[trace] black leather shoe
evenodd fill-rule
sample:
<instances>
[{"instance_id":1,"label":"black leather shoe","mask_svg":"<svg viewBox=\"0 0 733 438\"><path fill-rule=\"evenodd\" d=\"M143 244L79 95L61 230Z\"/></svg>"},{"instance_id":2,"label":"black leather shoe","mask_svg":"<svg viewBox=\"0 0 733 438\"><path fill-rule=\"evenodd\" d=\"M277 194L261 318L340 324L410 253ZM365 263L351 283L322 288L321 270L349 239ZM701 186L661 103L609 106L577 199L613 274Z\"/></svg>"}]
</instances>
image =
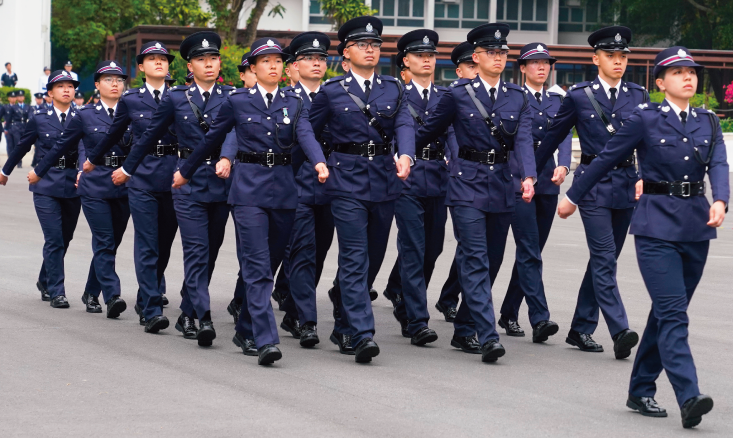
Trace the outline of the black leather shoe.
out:
<instances>
[{"instance_id":1,"label":"black leather shoe","mask_svg":"<svg viewBox=\"0 0 733 438\"><path fill-rule=\"evenodd\" d=\"M332 288L328 290L328 294L329 298L333 305L333 310L332 314L334 319L336 320L340 319L340 310L335 301L334 300L334 295L333 288Z\"/></svg>"},{"instance_id":2,"label":"black leather shoe","mask_svg":"<svg viewBox=\"0 0 733 438\"><path fill-rule=\"evenodd\" d=\"M689 399L685 402L681 408L681 416L683 428L692 428L701 423L702 416L710 412L714 405L713 400L710 396L704 395L700 395Z\"/></svg>"},{"instance_id":3,"label":"black leather shoe","mask_svg":"<svg viewBox=\"0 0 733 438\"><path fill-rule=\"evenodd\" d=\"M144 327L147 323L147 321L145 317L144 317L142 309L140 308L138 304L135 304L134 309L139 318L139 324Z\"/></svg>"},{"instance_id":4,"label":"black leather shoe","mask_svg":"<svg viewBox=\"0 0 733 438\"><path fill-rule=\"evenodd\" d=\"M162 293L161 298L161 304L162 306L166 306L169 305L169 301L164 293L163 295Z\"/></svg>"},{"instance_id":5,"label":"black leather shoe","mask_svg":"<svg viewBox=\"0 0 733 438\"><path fill-rule=\"evenodd\" d=\"M459 337L454 335L451 341L451 346L460 349L464 352L474 354L481 354L481 347L478 341L475 336L465 337Z\"/></svg>"},{"instance_id":6,"label":"black leather shoe","mask_svg":"<svg viewBox=\"0 0 733 438\"><path fill-rule=\"evenodd\" d=\"M213 341L216 337L216 333L214 329L213 322L209 320L205 321L201 321L200 326L196 334L196 338L199 346L207 347L212 345Z\"/></svg>"},{"instance_id":7,"label":"black leather shoe","mask_svg":"<svg viewBox=\"0 0 733 438\"><path fill-rule=\"evenodd\" d=\"M667 417L667 413L665 409L660 407L654 399L653 397L637 397L629 394L626 404L627 407L633 410L638 411L641 415L651 417Z\"/></svg>"},{"instance_id":8,"label":"black leather shoe","mask_svg":"<svg viewBox=\"0 0 733 438\"><path fill-rule=\"evenodd\" d=\"M315 324L311 323L307 323L301 326L300 337L300 345L303 347L308 348L312 347L316 345L320 342L319 338L317 334L317 329Z\"/></svg>"},{"instance_id":9,"label":"black leather shoe","mask_svg":"<svg viewBox=\"0 0 733 438\"><path fill-rule=\"evenodd\" d=\"M370 299L371 301L375 301L378 297L379 294L378 293L374 288L370 288L369 293Z\"/></svg>"},{"instance_id":10,"label":"black leather shoe","mask_svg":"<svg viewBox=\"0 0 733 438\"><path fill-rule=\"evenodd\" d=\"M341 354L350 355L354 355L355 351L351 343L351 336L346 334L338 333L340 332L333 331L330 337L331 342L337 345Z\"/></svg>"},{"instance_id":11,"label":"black leather shoe","mask_svg":"<svg viewBox=\"0 0 733 438\"><path fill-rule=\"evenodd\" d=\"M401 294L396 294L389 290L385 290L382 295L391 302L394 308L395 306L395 309L402 300L402 298Z\"/></svg>"},{"instance_id":12,"label":"black leather shoe","mask_svg":"<svg viewBox=\"0 0 733 438\"><path fill-rule=\"evenodd\" d=\"M289 317L286 315L280 325L282 329L292 334L295 339L300 339L301 335L301 329L300 324L298 319Z\"/></svg>"},{"instance_id":13,"label":"black leather shoe","mask_svg":"<svg viewBox=\"0 0 733 438\"><path fill-rule=\"evenodd\" d=\"M242 349L244 355L251 356L258 356L258 351L254 340L246 338L241 334L239 332L235 332L235 335L232 340L234 344Z\"/></svg>"},{"instance_id":14,"label":"black leather shoe","mask_svg":"<svg viewBox=\"0 0 733 438\"><path fill-rule=\"evenodd\" d=\"M169 324L168 318L162 315L158 315L150 319L146 324L144 329L146 333L153 333L153 334L157 333L161 330L168 328Z\"/></svg>"},{"instance_id":15,"label":"black leather shoe","mask_svg":"<svg viewBox=\"0 0 733 438\"><path fill-rule=\"evenodd\" d=\"M639 337L637 333L629 329L626 329L613 336L614 346L614 351L616 359L623 359L628 358L631 354L631 349L637 345L639 340Z\"/></svg>"},{"instance_id":16,"label":"black leather shoe","mask_svg":"<svg viewBox=\"0 0 733 438\"><path fill-rule=\"evenodd\" d=\"M36 284L37 288L40 292L42 301L51 301L50 295L47 289L38 281Z\"/></svg>"},{"instance_id":17,"label":"black leather shoe","mask_svg":"<svg viewBox=\"0 0 733 438\"><path fill-rule=\"evenodd\" d=\"M411 344L418 346L422 346L429 343L435 342L438 338L437 333L433 330L426 326L420 329L415 335L411 337Z\"/></svg>"},{"instance_id":18,"label":"black leather shoe","mask_svg":"<svg viewBox=\"0 0 733 438\"><path fill-rule=\"evenodd\" d=\"M86 291L82 296L82 302L85 304L87 313L102 313L102 308L99 302L98 297L94 297L90 296Z\"/></svg>"},{"instance_id":19,"label":"black leather shoe","mask_svg":"<svg viewBox=\"0 0 733 438\"><path fill-rule=\"evenodd\" d=\"M280 350L276 346L271 344L267 344L262 347L258 350L258 365L269 365L282 358L282 354Z\"/></svg>"},{"instance_id":20,"label":"black leather shoe","mask_svg":"<svg viewBox=\"0 0 733 438\"><path fill-rule=\"evenodd\" d=\"M497 361L500 357L504 356L506 351L501 343L497 340L489 340L481 347L482 361L488 363Z\"/></svg>"},{"instance_id":21,"label":"black leather shoe","mask_svg":"<svg viewBox=\"0 0 733 438\"><path fill-rule=\"evenodd\" d=\"M541 321L533 328L532 342L536 343L541 343L547 341L549 337L554 335L558 332L559 328L558 324L554 322L549 320Z\"/></svg>"},{"instance_id":22,"label":"black leather shoe","mask_svg":"<svg viewBox=\"0 0 733 438\"><path fill-rule=\"evenodd\" d=\"M398 322L400 323L402 336L406 338L410 338L412 337L410 334L408 330L408 326L409 322L407 319L400 319L397 313L397 308L393 309L393 315Z\"/></svg>"},{"instance_id":23,"label":"black leather shoe","mask_svg":"<svg viewBox=\"0 0 733 438\"><path fill-rule=\"evenodd\" d=\"M176 323L175 328L182 333L185 339L196 339L197 332L198 330L195 323L194 319L189 317L182 313L178 318Z\"/></svg>"},{"instance_id":24,"label":"black leather shoe","mask_svg":"<svg viewBox=\"0 0 733 438\"><path fill-rule=\"evenodd\" d=\"M236 324L239 318L239 316L241 312L241 304L237 304L235 300L233 299L230 303L227 308L228 313L233 317L234 321L235 325Z\"/></svg>"},{"instance_id":25,"label":"black leather shoe","mask_svg":"<svg viewBox=\"0 0 733 438\"><path fill-rule=\"evenodd\" d=\"M69 303L67 299L64 295L60 295L50 300L50 306L54 308L70 308Z\"/></svg>"},{"instance_id":26,"label":"black leather shoe","mask_svg":"<svg viewBox=\"0 0 733 438\"><path fill-rule=\"evenodd\" d=\"M498 325L505 330L507 336L516 337L524 337L525 333L519 324L517 320L512 320L501 317L498 322Z\"/></svg>"},{"instance_id":27,"label":"black leather shoe","mask_svg":"<svg viewBox=\"0 0 733 438\"><path fill-rule=\"evenodd\" d=\"M378 356L380 352L378 345L374 342L372 338L365 338L356 346L355 351L355 361L358 363L366 363L371 362L372 358Z\"/></svg>"},{"instance_id":28,"label":"black leather shoe","mask_svg":"<svg viewBox=\"0 0 733 438\"><path fill-rule=\"evenodd\" d=\"M107 318L113 319L119 317L121 313L125 311L127 306L124 300L120 296L116 296L112 298L107 303Z\"/></svg>"},{"instance_id":29,"label":"black leather shoe","mask_svg":"<svg viewBox=\"0 0 733 438\"><path fill-rule=\"evenodd\" d=\"M576 331L571 329L568 334L566 338L566 343L578 347L581 351L592 352L604 352L603 347L599 344L595 342L590 334L580 333Z\"/></svg>"},{"instance_id":30,"label":"black leather shoe","mask_svg":"<svg viewBox=\"0 0 733 438\"><path fill-rule=\"evenodd\" d=\"M278 309L282 311L282 306L284 301L286 297L286 293L278 289L273 289L272 295L271 295L274 301L275 300L278 304Z\"/></svg>"},{"instance_id":31,"label":"black leather shoe","mask_svg":"<svg viewBox=\"0 0 733 438\"><path fill-rule=\"evenodd\" d=\"M444 306L439 303L435 303L435 308L443 314L446 322L454 322L455 318L457 314L457 308L455 307L448 307Z\"/></svg>"}]
</instances>

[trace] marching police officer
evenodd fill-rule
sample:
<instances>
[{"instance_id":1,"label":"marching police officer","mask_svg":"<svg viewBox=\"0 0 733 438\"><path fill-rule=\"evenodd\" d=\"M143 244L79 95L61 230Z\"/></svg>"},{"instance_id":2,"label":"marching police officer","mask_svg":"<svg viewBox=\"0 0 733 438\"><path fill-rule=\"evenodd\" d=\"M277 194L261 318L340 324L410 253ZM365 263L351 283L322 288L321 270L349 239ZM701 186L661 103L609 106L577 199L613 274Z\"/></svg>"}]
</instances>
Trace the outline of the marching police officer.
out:
<instances>
[{"instance_id":1,"label":"marching police officer","mask_svg":"<svg viewBox=\"0 0 733 438\"><path fill-rule=\"evenodd\" d=\"M568 135L559 147L559 166L556 166L554 158L549 160L538 176L535 195L530 203L517 202L512 219L512 229L516 247L516 255L511 278L502 306L499 324L506 332L507 336L524 336L524 332L518 322L518 313L522 300L526 295L530 321L533 327L533 342L544 342L547 338L536 338L534 333L542 330L537 326L542 322L555 328L545 330L545 336L554 335L559 328L557 324L549 320L550 313L548 307L542 279L542 265L541 252L547 240L554 216L559 188L569 170L572 145L572 133ZM525 78L524 91L527 96L532 112L532 133L535 149L539 146L557 114L563 99L562 95L545 91L544 84L550 74L551 66L556 60L550 55L546 45L542 43L529 43L522 48L517 62ZM512 158L513 175L517 175L518 162ZM517 199L522 193L516 192Z\"/></svg>"},{"instance_id":2,"label":"marching police officer","mask_svg":"<svg viewBox=\"0 0 733 438\"><path fill-rule=\"evenodd\" d=\"M291 51L291 47L289 46L283 49L283 53L285 57L284 64L285 65L284 70L289 82L288 81L288 86L292 88L299 80L299 76L297 72L292 68L292 64L295 60L295 56Z\"/></svg>"},{"instance_id":3,"label":"marching police officer","mask_svg":"<svg viewBox=\"0 0 733 438\"><path fill-rule=\"evenodd\" d=\"M643 180L643 191L631 222L630 233L634 235L639 268L652 301L652 308L633 367L627 406L645 416L666 417L666 411L658 405L654 398L656 391L655 381L664 369L674 389L681 412L683 428L690 428L700 424L702 416L713 408L712 397L700 394L695 367L688 342L688 306L702 275L710 243L724 220L730 193L728 163L721 129L716 115L702 108L690 108L689 101L694 95L702 68L684 47L671 47L657 54L653 73L658 87L666 96L661 104L645 103L635 108L624 124L573 185L557 210L561 217L566 218L575 211L576 206L617 163L637 150ZM705 174L709 177L714 202L711 207L706 197Z\"/></svg>"},{"instance_id":4,"label":"marching police officer","mask_svg":"<svg viewBox=\"0 0 733 438\"><path fill-rule=\"evenodd\" d=\"M345 334L334 332L334 338L343 341L343 335L351 335L357 362L368 362L379 353L379 347L374 341L374 320L370 300L370 286L379 269L385 253L394 210L394 202L403 188L400 180L408 177L414 154L414 134L411 117L405 105L402 86L395 78L376 74L375 69L380 55L382 23L378 18L365 16L351 19L339 29L338 37L344 44L344 56L350 60L350 71L343 76L334 78L325 83L313 102L310 119L316 136L320 136L328 123L333 143L333 150L327 161L332 174L326 185L326 194L332 196L331 206L339 244L339 264L338 281L341 292L341 312L348 323L351 332ZM399 157L396 161L390 145L394 139L399 146Z\"/></svg>"},{"instance_id":5,"label":"marching police officer","mask_svg":"<svg viewBox=\"0 0 733 438\"><path fill-rule=\"evenodd\" d=\"M74 233L81 207L80 201L76 188L78 163L85 158L83 148L68 152L54 163L52 167L38 183L30 186L37 215L44 235L43 262L37 285L44 301L50 301L50 305L55 308L69 308L69 303L65 295L64 280L64 257ZM47 86L48 91L54 100L54 107L45 111L37 111L30 119L20 141L8 158L0 174L0 185L5 185L13 168L30 149L33 144L45 153L53 147L70 120L79 115L71 107L75 87L80 84L65 71L59 70L51 73Z\"/></svg>"},{"instance_id":6,"label":"marching police officer","mask_svg":"<svg viewBox=\"0 0 733 438\"><path fill-rule=\"evenodd\" d=\"M253 88L256 83L256 76L253 71L249 67L248 54L246 53L242 55L241 63L238 67L240 78L242 80L244 88Z\"/></svg>"},{"instance_id":7,"label":"marching police officer","mask_svg":"<svg viewBox=\"0 0 733 438\"><path fill-rule=\"evenodd\" d=\"M428 327L427 289L438 257L442 253L447 215L445 197L449 175L445 159L449 137L447 131L433 142L417 151L415 164L406 180L401 194L395 204L395 216L398 229L397 241L398 257L392 270L384 295L388 298L398 296L393 314L401 325L403 336L410 337L413 345L421 346L435 341L438 337L435 331ZM405 84L405 104L412 118L415 131L424 124L444 94L448 92L448 88L435 86L430 80L435 70L438 36L437 32L427 29L417 29L402 36L397 42L398 50L404 54L402 59L412 78Z\"/></svg>"},{"instance_id":8,"label":"marching police officer","mask_svg":"<svg viewBox=\"0 0 733 438\"><path fill-rule=\"evenodd\" d=\"M593 340L592 335L597 327L600 308L614 341L614 352L617 359L627 358L638 341L638 334L629 329L628 321L616 281L616 262L623 247L636 202L635 197L635 185L639 179L636 171L634 155L630 154L610 171L607 178L597 184L579 203L590 254L590 259L580 289L574 317L566 342L579 348L583 351L602 352L604 348ZM630 29L622 26L613 26L601 29L591 34L587 41L596 50L593 59L599 70L599 75L594 81L578 83L570 89L553 123L536 153L537 168L540 172L553 153L566 138L574 125L577 129L581 145L581 162L575 172L574 183L582 179L586 166L591 163L637 105L648 101L648 93L640 86L623 80L632 33Z\"/></svg>"},{"instance_id":9,"label":"marching police officer","mask_svg":"<svg viewBox=\"0 0 733 438\"><path fill-rule=\"evenodd\" d=\"M80 108L85 105L84 104L84 94L79 91L77 91L74 97L73 108L78 110Z\"/></svg>"},{"instance_id":10,"label":"marching police officer","mask_svg":"<svg viewBox=\"0 0 733 438\"><path fill-rule=\"evenodd\" d=\"M202 147L198 148L174 176L174 186L186 184L206 156L213 153L231 129L235 127L238 146L237 154L221 152L221 161L226 162L236 161L229 201L233 208L236 226L240 241L242 278L245 286L245 298L233 341L247 355L258 355L258 365L268 365L281 358L282 354L278 348L279 338L270 300L274 268L282 258L289 239L297 204L294 173L291 167L294 154L301 148L317 171L321 183L329 176L321 148L315 138L308 119L308 112L297 93L278 89L284 55L278 41L271 38L264 38L253 42L249 58L250 67L257 75L257 88L236 90L223 105Z\"/></svg>"},{"instance_id":11,"label":"marching police officer","mask_svg":"<svg viewBox=\"0 0 733 438\"><path fill-rule=\"evenodd\" d=\"M135 310L139 317L140 324L147 327L148 321L156 319L150 327L163 325L162 306L167 304L164 273L169 261L171 249L178 227L171 191L172 175L176 167L178 142L172 130L168 130L158 142L154 150L144 157L135 174L125 185L128 192L130 211L135 228L134 243L134 258L138 289ZM144 87L125 92L117 104L114 120L103 141L98 141L94 150L88 153L90 162L84 164L85 171L92 167L91 159L101 163L104 156L122 140L125 133L131 129L134 143L142 137L162 99L170 92L163 81L174 58L163 44L157 41L152 41L143 45L136 59L139 70L146 75ZM185 317L177 322L189 338L195 337L195 325L191 318Z\"/></svg>"},{"instance_id":12,"label":"marching police officer","mask_svg":"<svg viewBox=\"0 0 733 438\"><path fill-rule=\"evenodd\" d=\"M507 37L509 30L508 24L489 23L470 30L467 40L474 45L473 61L479 66L479 75L473 79L461 79L445 93L425 125L420 127L416 139L417 150L426 146L444 132L452 122L459 147L451 152L450 178L447 203L451 208L455 234L459 247L457 265L464 297L454 323L456 330L451 345L470 353L481 354L483 362L493 362L506 353L496 332L491 291L491 278L489 272L493 265L500 265L516 200L512 174L509 164L509 154L518 154L520 179L523 193L522 202L530 202L534 193L533 185L536 179L531 132L531 111L524 92L519 86L500 80L508 54ZM478 343L473 336L478 333Z\"/></svg>"},{"instance_id":13,"label":"marching police officer","mask_svg":"<svg viewBox=\"0 0 733 438\"><path fill-rule=\"evenodd\" d=\"M102 309L98 299L101 290L104 295L107 318L116 318L128 308L121 296L120 280L115 270L116 253L126 229L130 214L126 186L114 186L111 177L113 169L121 166L129 150L129 142L124 144L124 138L111 152L100 159L95 170L80 177L78 184L78 190L86 218L92 233L92 247L94 254L82 300L86 306L86 311L90 313L101 313ZM36 184L63 155L78 148L92 147L102 140L113 120L118 101L122 93L127 76L114 61L102 61L96 67L94 75L95 86L100 90L102 98L100 104L81 107L65 128L61 137L54 147L47 152L36 168L29 173L30 184Z\"/></svg>"}]
</instances>

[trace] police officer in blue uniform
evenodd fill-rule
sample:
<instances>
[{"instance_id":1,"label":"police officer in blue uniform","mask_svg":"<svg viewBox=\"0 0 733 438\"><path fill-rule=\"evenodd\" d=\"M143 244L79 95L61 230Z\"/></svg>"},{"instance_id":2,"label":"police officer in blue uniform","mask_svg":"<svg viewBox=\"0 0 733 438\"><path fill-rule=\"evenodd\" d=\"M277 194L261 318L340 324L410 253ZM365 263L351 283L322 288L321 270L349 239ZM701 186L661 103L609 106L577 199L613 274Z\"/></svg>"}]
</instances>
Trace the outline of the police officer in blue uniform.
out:
<instances>
[{"instance_id":1,"label":"police officer in blue uniform","mask_svg":"<svg viewBox=\"0 0 733 438\"><path fill-rule=\"evenodd\" d=\"M523 194L521 202L528 202L532 199L536 177L531 130L532 113L524 91L519 86L501 81L508 53L507 38L509 31L508 24L490 23L471 30L466 39L474 45L473 61L479 66L479 75L472 79L461 79L445 93L425 125L420 127L416 139L417 151L425 147L453 124L458 147L451 151L450 179L446 203L451 207L455 235L459 246L457 266L464 297L454 323L456 330L451 344L467 352L482 355L483 362L494 362L506 353L496 330L492 299L490 269L492 264L500 264L516 202L515 193L516 189L509 162L510 155L517 154L519 162L518 170ZM478 343L473 336L478 333Z\"/></svg>"},{"instance_id":2,"label":"police officer in blue uniform","mask_svg":"<svg viewBox=\"0 0 733 438\"><path fill-rule=\"evenodd\" d=\"M129 150L129 144L124 139L97 162L95 170L80 177L78 184L78 190L86 218L92 233L92 247L94 254L82 300L86 306L86 311L90 313L101 313L102 309L98 299L101 289L107 309L106 318L117 318L128 307L121 297L120 280L115 270L116 253L126 229L130 214L126 186L114 186L111 177L113 169L121 166ZM63 155L78 148L92 147L102 140L113 120L118 101L122 93L127 76L114 61L102 61L96 67L94 75L95 86L103 93L99 105L87 105L79 109L77 116L71 119L58 142L44 157L34 171L29 172L29 181L35 185Z\"/></svg>"},{"instance_id":3,"label":"police officer in blue uniform","mask_svg":"<svg viewBox=\"0 0 733 438\"><path fill-rule=\"evenodd\" d=\"M530 203L517 202L515 211L512 218L512 229L516 247L516 255L511 278L501 309L499 324L506 332L507 336L524 336L524 332L518 322L518 312L522 301L526 295L530 321L533 327L533 341L544 342L547 338L537 338L534 333L540 331L540 324L555 327L546 329L546 336L553 335L559 330L558 325L551 321L542 279L542 265L541 252L547 240L553 220L560 186L569 171L572 145L572 133L568 135L559 147L559 167L553 158L549 159L542 172L538 172L538 182L535 188L535 195ZM543 43L529 43L522 48L517 62L525 78L524 91L527 96L533 113L532 126L532 133L535 149L539 146L557 114L563 99L562 95L545 91L544 84L550 74L551 66L555 61ZM513 175L517 175L518 162L512 158ZM521 193L517 192L515 196L520 197Z\"/></svg>"},{"instance_id":4,"label":"police officer in blue uniform","mask_svg":"<svg viewBox=\"0 0 733 438\"><path fill-rule=\"evenodd\" d=\"M22 103L20 99L24 99L24 90L14 90L9 93L10 103L6 108L6 113L5 117L6 121L5 126L7 149L8 157L12 153L19 141L25 129L28 118L28 111L30 107ZM22 168L22 160L17 163L17 168Z\"/></svg>"},{"instance_id":5,"label":"police officer in blue uniform","mask_svg":"<svg viewBox=\"0 0 733 438\"><path fill-rule=\"evenodd\" d=\"M639 105L580 178L575 182L558 208L561 217L566 218L575 211L575 207L614 166L636 148L643 177L643 191L631 222L630 232L634 237L639 268L652 301L652 307L633 367L627 406L645 416L666 417L666 411L655 402L656 380L664 369L675 392L684 428L694 428L713 407L713 399L700 393L696 371L688 341L688 306L702 275L708 252L710 240L716 237L716 228L722 225L730 196L729 169L722 132L717 117L705 109L690 107L689 102L698 86L698 78L703 67L697 64L685 47L673 47L660 51L655 60L654 74L657 86L666 96L661 104L647 103ZM706 199L706 173L712 190L713 206Z\"/></svg>"},{"instance_id":6,"label":"police officer in blue uniform","mask_svg":"<svg viewBox=\"0 0 733 438\"><path fill-rule=\"evenodd\" d=\"M77 91L74 96L74 100L72 103L72 108L77 109L81 108L84 104L84 94L79 91Z\"/></svg>"},{"instance_id":7,"label":"police officer in blue uniform","mask_svg":"<svg viewBox=\"0 0 733 438\"><path fill-rule=\"evenodd\" d=\"M403 188L402 182L409 174L414 155L414 138L413 121L405 104L402 86L395 78L374 74L381 48L382 23L378 18L365 16L349 20L339 29L338 37L344 44L344 56L351 60L349 73L327 81L312 103L310 120L316 136L320 137L327 123L332 137L333 149L328 159L328 165L332 174L326 184L326 194L332 197L331 206L339 244L339 262L340 312L347 322L354 350L356 362L370 362L380 351L373 339L375 331L369 291L384 258L394 211L394 203ZM390 145L394 140L399 146L399 158L395 159ZM343 333L334 332L331 340L344 341Z\"/></svg>"},{"instance_id":8,"label":"police officer in blue uniform","mask_svg":"<svg viewBox=\"0 0 733 438\"><path fill-rule=\"evenodd\" d=\"M176 326L188 338L193 338L190 324L192 318L199 318L199 327L195 334L199 346L211 346L216 335L210 313L209 283L212 276L218 251L224 239L225 228L229 213L229 208L226 202L229 190L228 173L228 163L218 163L221 154L217 152L195 169L195 174L188 185L172 190L175 211L180 229L184 255L185 286L182 290L181 315ZM112 174L116 184L125 183L149 153L154 152L172 125L179 141L179 168L197 148L201 147L205 134L233 88L216 83L220 69L220 37L215 32L203 31L192 34L181 43L180 52L194 74L194 82L191 87L177 86L164 95L143 135L136 140L124 165ZM234 146L233 133L229 141L219 145L225 148ZM144 94L146 90L141 88L140 94Z\"/></svg>"},{"instance_id":9,"label":"police officer in blue uniform","mask_svg":"<svg viewBox=\"0 0 733 438\"><path fill-rule=\"evenodd\" d=\"M43 262L39 276L38 286L44 301L48 300L53 308L69 308L64 286L64 257L74 233L81 207L81 203L76 188L78 164L86 158L82 147L68 152L54 163L52 167L38 183L30 185L36 211L44 235ZM49 76L47 88L54 101L54 107L44 112L39 110L31 117L19 143L8 158L0 174L0 185L5 185L12 170L34 144L45 154L54 146L69 122L79 114L70 107L75 88L80 84L66 72L58 69Z\"/></svg>"},{"instance_id":10,"label":"police officer in blue uniform","mask_svg":"<svg viewBox=\"0 0 733 438\"><path fill-rule=\"evenodd\" d=\"M397 242L398 256L389 279L384 295L400 297L393 312L401 326L403 336L410 337L413 345L421 346L436 341L438 337L436 332L428 327L429 316L427 304L427 289L438 257L442 251L447 217L445 198L449 176L446 161L446 151L450 151L448 131L417 152L415 164L404 184L402 192L395 205L395 216L398 229ZM402 36L397 43L398 50L404 53L403 61L413 77L405 86L405 103L412 118L415 131L423 125L448 89L434 85L431 80L435 70L438 36L437 32L427 29L417 29Z\"/></svg>"},{"instance_id":11,"label":"police officer in blue uniform","mask_svg":"<svg viewBox=\"0 0 733 438\"><path fill-rule=\"evenodd\" d=\"M593 340L592 335L597 327L600 308L613 339L615 358L622 359L629 357L632 349L638 342L638 334L630 329L616 280L616 262L623 247L636 202L635 198L636 184L639 179L636 171L634 155L631 153L611 170L605 179L597 184L579 203L590 254L590 259L580 289L574 317L566 341L584 351L602 352L604 348ZM594 81L578 83L569 90L553 123L536 153L537 171L542 170L553 153L569 134L574 125L577 129L581 147L581 162L575 171L574 183L583 178L584 171L629 116L637 105L648 101L648 93L640 86L623 80L632 33L630 29L622 26L611 26L599 30L589 35L588 42L595 50L593 60L599 69L599 75Z\"/></svg>"},{"instance_id":12,"label":"police officer in blue uniform","mask_svg":"<svg viewBox=\"0 0 733 438\"><path fill-rule=\"evenodd\" d=\"M171 191L172 175L176 168L178 143L174 130L168 129L152 151L143 158L134 175L124 184L127 188L131 215L135 229L134 242L134 258L138 289L135 310L139 317L140 324L146 326L149 320L158 318L154 325L163 325L162 308L168 301L165 296L165 270L169 261L171 249L178 227ZM96 145L87 145L95 150L88 154L89 158L101 162L104 156L122 140L125 133L131 130L134 143L141 139L161 101L171 90L165 86L164 79L174 58L163 44L157 41L152 41L143 45L136 59L139 70L146 75L145 86L125 92L118 102L113 123L107 130L107 136ZM177 322L189 337L195 337L196 329L192 318L184 316ZM90 161L84 165L85 171L93 166Z\"/></svg>"},{"instance_id":13,"label":"police officer in blue uniform","mask_svg":"<svg viewBox=\"0 0 733 438\"><path fill-rule=\"evenodd\" d=\"M282 258L289 239L297 204L295 177L292 168L293 157L301 148L314 168L321 183L329 177L325 159L308 120L308 112L297 93L278 89L284 58L279 42L272 38L264 38L253 42L249 58L250 67L258 75L256 88L236 90L222 106L203 145L197 149L174 176L174 186L187 184L204 157L214 153L229 131L235 128L238 146L237 153L222 151L221 160L236 161L229 201L233 208L236 228L240 241L242 278L245 286L245 298L233 341L247 355L257 355L259 365L271 364L283 356L278 348L279 338L270 299L272 289L274 268Z\"/></svg>"}]
</instances>

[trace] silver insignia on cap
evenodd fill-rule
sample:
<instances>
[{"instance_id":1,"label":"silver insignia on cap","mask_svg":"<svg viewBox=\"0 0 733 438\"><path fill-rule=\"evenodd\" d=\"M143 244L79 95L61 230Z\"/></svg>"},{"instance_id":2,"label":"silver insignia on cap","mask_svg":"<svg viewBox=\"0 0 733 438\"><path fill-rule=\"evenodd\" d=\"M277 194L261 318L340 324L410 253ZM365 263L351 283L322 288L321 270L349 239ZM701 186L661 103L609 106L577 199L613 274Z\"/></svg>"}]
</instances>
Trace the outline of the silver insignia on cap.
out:
<instances>
[{"instance_id":1,"label":"silver insignia on cap","mask_svg":"<svg viewBox=\"0 0 733 438\"><path fill-rule=\"evenodd\" d=\"M366 27L366 31L371 33L372 31L373 33L373 28L371 24L372 23L367 23Z\"/></svg>"},{"instance_id":2,"label":"silver insignia on cap","mask_svg":"<svg viewBox=\"0 0 733 438\"><path fill-rule=\"evenodd\" d=\"M422 39L422 40L424 44L428 44L430 40L429 39L427 35Z\"/></svg>"},{"instance_id":3,"label":"silver insignia on cap","mask_svg":"<svg viewBox=\"0 0 733 438\"><path fill-rule=\"evenodd\" d=\"M314 42L313 40L312 46L317 48L320 47L320 43L318 39L314 39Z\"/></svg>"},{"instance_id":4,"label":"silver insignia on cap","mask_svg":"<svg viewBox=\"0 0 733 438\"><path fill-rule=\"evenodd\" d=\"M621 33L617 33L614 39L615 39L616 42L621 42L622 38L620 34Z\"/></svg>"},{"instance_id":5,"label":"silver insignia on cap","mask_svg":"<svg viewBox=\"0 0 733 438\"><path fill-rule=\"evenodd\" d=\"M540 52L544 52L545 51L542 45L538 45L536 50Z\"/></svg>"},{"instance_id":6,"label":"silver insignia on cap","mask_svg":"<svg viewBox=\"0 0 733 438\"><path fill-rule=\"evenodd\" d=\"M268 39L267 43L265 44L269 47L271 47L275 45L275 43L271 40Z\"/></svg>"},{"instance_id":7,"label":"silver insignia on cap","mask_svg":"<svg viewBox=\"0 0 733 438\"><path fill-rule=\"evenodd\" d=\"M110 65L110 67L114 68L118 66L116 64L115 62L111 62Z\"/></svg>"},{"instance_id":8,"label":"silver insignia on cap","mask_svg":"<svg viewBox=\"0 0 733 438\"><path fill-rule=\"evenodd\" d=\"M683 49L679 49L678 54L677 52L678 56L685 58L689 56L688 55Z\"/></svg>"},{"instance_id":9,"label":"silver insignia on cap","mask_svg":"<svg viewBox=\"0 0 733 438\"><path fill-rule=\"evenodd\" d=\"M500 31L501 30L497 30L494 35L497 40L500 39L501 39L502 35Z\"/></svg>"},{"instance_id":10,"label":"silver insignia on cap","mask_svg":"<svg viewBox=\"0 0 733 438\"><path fill-rule=\"evenodd\" d=\"M207 48L209 47L209 42L205 39L203 39L202 43L202 47Z\"/></svg>"},{"instance_id":11,"label":"silver insignia on cap","mask_svg":"<svg viewBox=\"0 0 733 438\"><path fill-rule=\"evenodd\" d=\"M162 47L160 43L156 43L155 46L157 49L161 49Z\"/></svg>"}]
</instances>

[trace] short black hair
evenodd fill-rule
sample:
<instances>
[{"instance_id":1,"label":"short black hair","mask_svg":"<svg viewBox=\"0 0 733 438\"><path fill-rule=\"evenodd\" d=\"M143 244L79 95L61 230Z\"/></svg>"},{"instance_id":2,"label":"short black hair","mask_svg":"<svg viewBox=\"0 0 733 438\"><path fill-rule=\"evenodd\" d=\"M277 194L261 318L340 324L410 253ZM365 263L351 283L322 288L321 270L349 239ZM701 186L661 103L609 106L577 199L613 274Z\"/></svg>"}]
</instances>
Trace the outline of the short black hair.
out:
<instances>
[{"instance_id":1,"label":"short black hair","mask_svg":"<svg viewBox=\"0 0 733 438\"><path fill-rule=\"evenodd\" d=\"M10 65L12 64L10 62L6 62L5 65L6 68L9 64Z\"/></svg>"}]
</instances>

